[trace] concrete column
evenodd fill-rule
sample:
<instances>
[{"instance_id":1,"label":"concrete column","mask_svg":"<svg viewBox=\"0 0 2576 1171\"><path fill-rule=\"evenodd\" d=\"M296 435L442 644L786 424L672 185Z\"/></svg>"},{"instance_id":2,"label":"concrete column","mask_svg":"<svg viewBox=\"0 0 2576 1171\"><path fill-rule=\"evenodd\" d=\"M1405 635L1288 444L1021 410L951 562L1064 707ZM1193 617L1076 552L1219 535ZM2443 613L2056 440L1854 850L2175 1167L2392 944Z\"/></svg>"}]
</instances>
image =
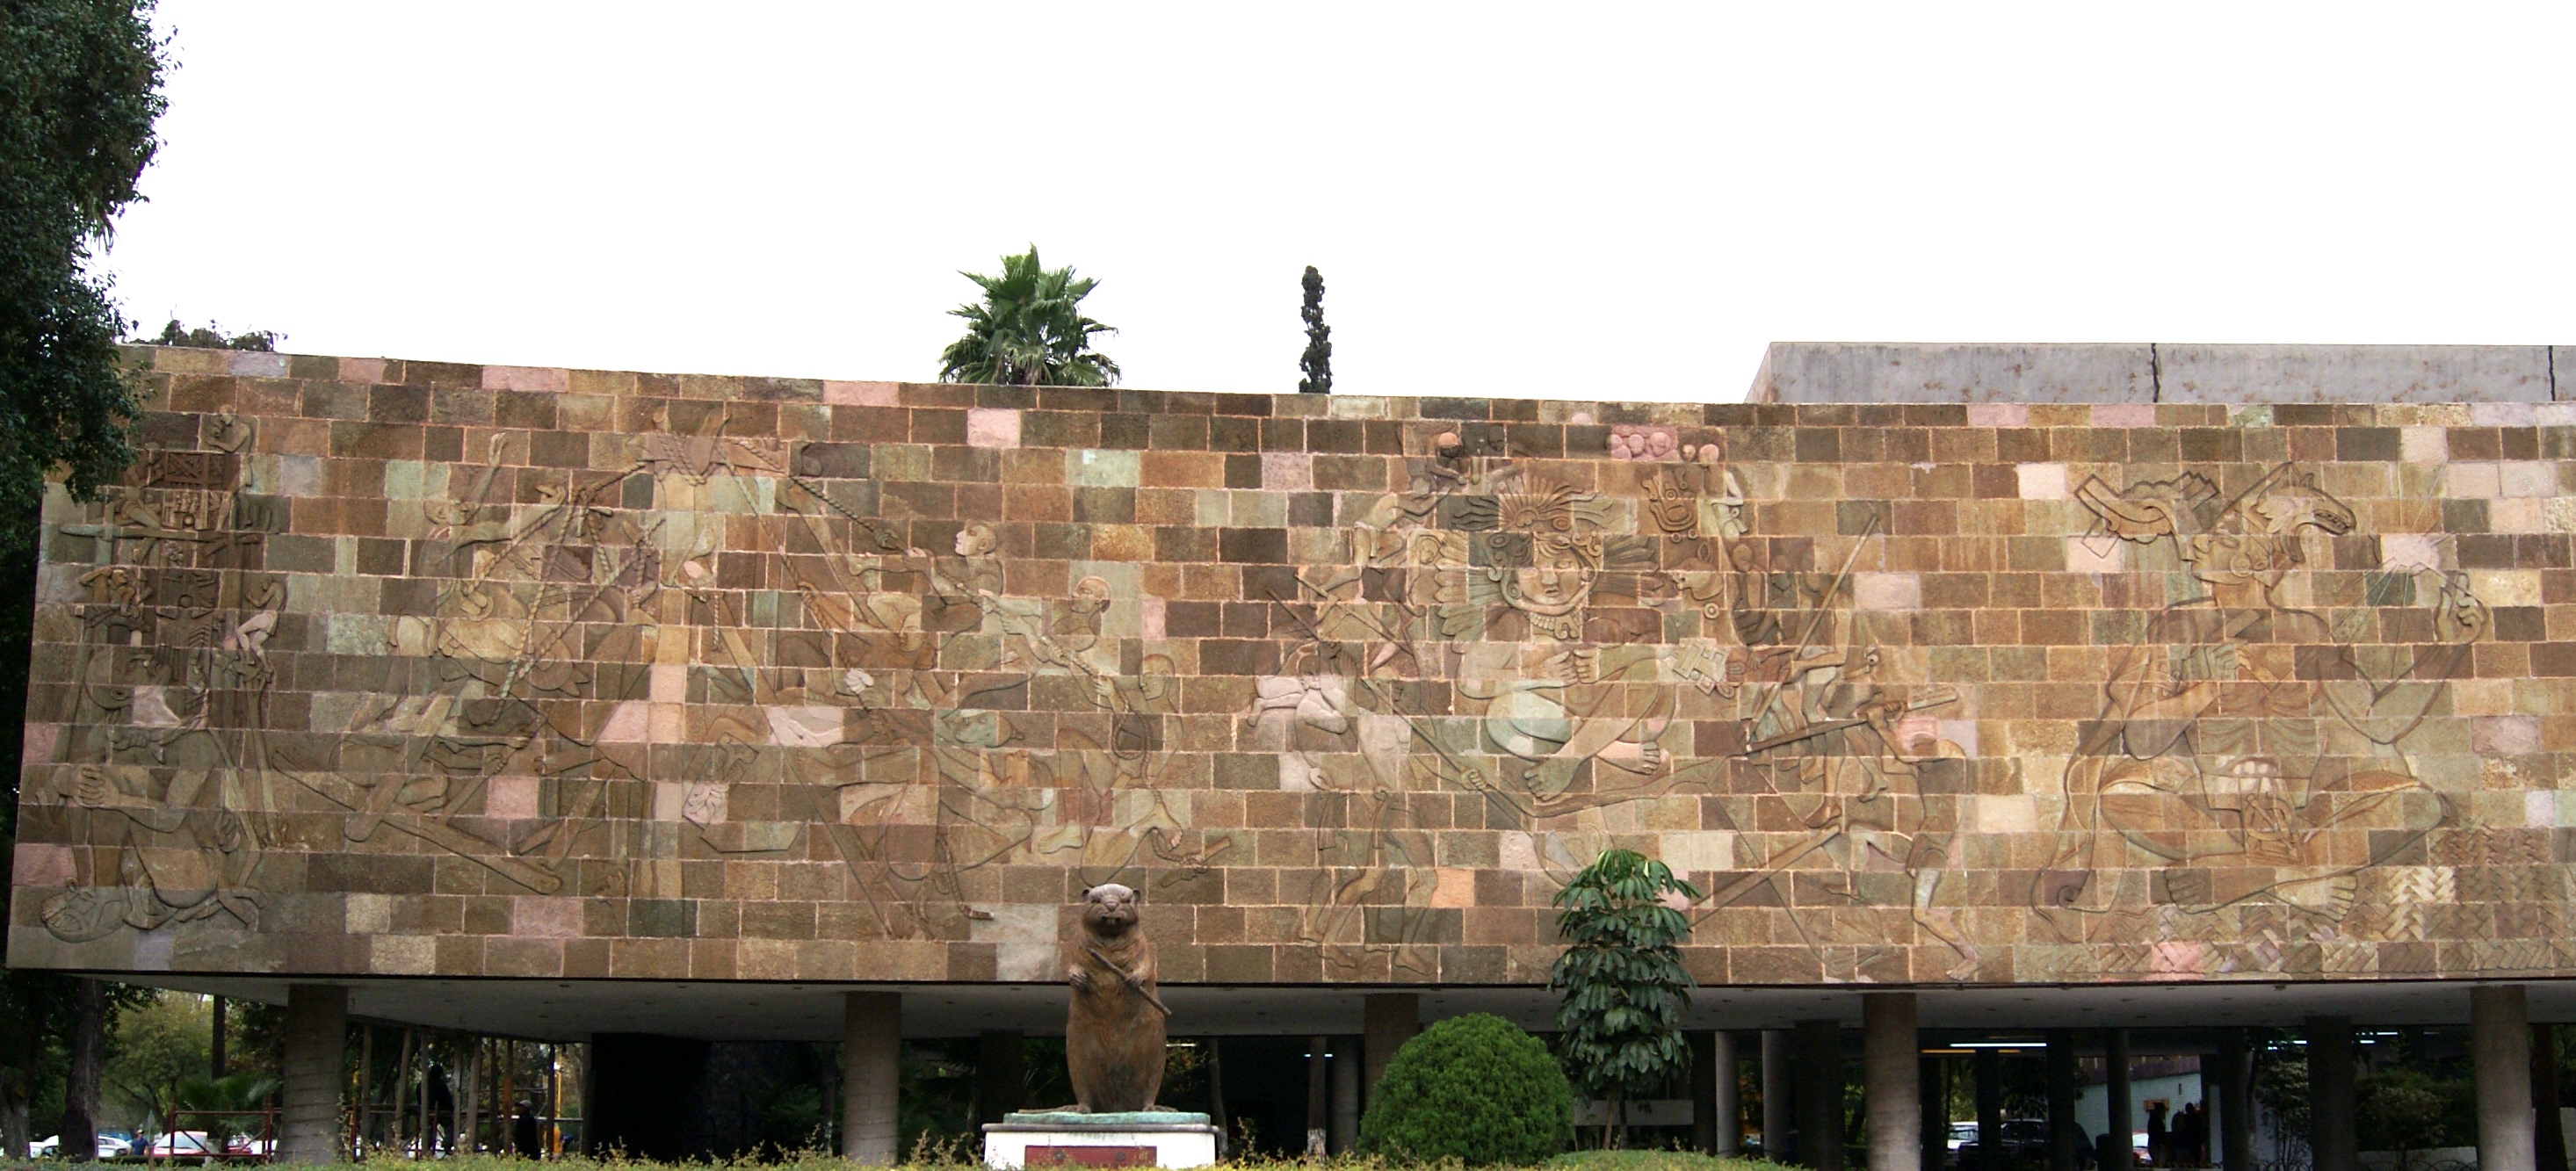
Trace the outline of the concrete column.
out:
<instances>
[{"instance_id":1,"label":"concrete column","mask_svg":"<svg viewBox=\"0 0 2576 1171\"><path fill-rule=\"evenodd\" d=\"M2073 1030L2053 1029L2045 1031L2048 1139L2047 1166L2050 1171L2076 1171L2079 1150L2087 1143L2074 1115L2078 1081Z\"/></svg>"},{"instance_id":2,"label":"concrete column","mask_svg":"<svg viewBox=\"0 0 2576 1171\"><path fill-rule=\"evenodd\" d=\"M1693 1130L1691 1150L1705 1154L1716 1149L1716 1121L1714 1105L1718 1077L1715 1052L1720 1033L1688 1030L1684 1035L1690 1055L1688 1090Z\"/></svg>"},{"instance_id":3,"label":"concrete column","mask_svg":"<svg viewBox=\"0 0 2576 1171\"><path fill-rule=\"evenodd\" d=\"M841 1152L844 1158L867 1164L893 1164L898 1158L898 1090L901 1054L901 997L900 993L861 991L846 995L842 1056Z\"/></svg>"},{"instance_id":4,"label":"concrete column","mask_svg":"<svg viewBox=\"0 0 2576 1171\"><path fill-rule=\"evenodd\" d=\"M2107 1117L2106 1132L2114 1137L2107 1152L2109 1164L2102 1171L2129 1171L2135 1165L2134 1130L2131 1096L2129 1038L2125 1029L2104 1030Z\"/></svg>"},{"instance_id":5,"label":"concrete column","mask_svg":"<svg viewBox=\"0 0 2576 1171\"><path fill-rule=\"evenodd\" d=\"M1974 1088L1981 1166L1974 1171L2004 1171L2006 1153L2001 1142L2001 1126L2003 1107L2003 1092L2001 1054L1990 1048L1979 1048L1973 1056Z\"/></svg>"},{"instance_id":6,"label":"concrete column","mask_svg":"<svg viewBox=\"0 0 2576 1171\"><path fill-rule=\"evenodd\" d=\"M1797 1104L1797 1163L1819 1171L1846 1171L1843 1132L1844 1085L1839 1024L1833 1020L1801 1020L1796 1024Z\"/></svg>"},{"instance_id":7,"label":"concrete column","mask_svg":"<svg viewBox=\"0 0 2576 1171\"><path fill-rule=\"evenodd\" d=\"M1332 1110L1331 1153L1338 1155L1354 1150L1361 1113L1360 1106L1361 1065L1360 1058L1361 1038L1353 1035L1334 1038L1331 1076Z\"/></svg>"},{"instance_id":8,"label":"concrete column","mask_svg":"<svg viewBox=\"0 0 2576 1171\"><path fill-rule=\"evenodd\" d=\"M1732 1157L1741 1154L1743 1143L1742 1109L1738 1076L1739 1058L1736 1034L1720 1030L1713 1035L1712 1057L1715 1079L1708 1105L1713 1120L1711 1152L1717 1155Z\"/></svg>"},{"instance_id":9,"label":"concrete column","mask_svg":"<svg viewBox=\"0 0 2576 1171\"><path fill-rule=\"evenodd\" d=\"M1790 1035L1787 1030L1771 1029L1762 1031L1760 1038L1762 1101L1761 1133L1764 1159L1784 1164L1793 1148L1794 1111L1794 1080L1790 1048Z\"/></svg>"},{"instance_id":10,"label":"concrete column","mask_svg":"<svg viewBox=\"0 0 2576 1171\"><path fill-rule=\"evenodd\" d=\"M2252 1053L2245 1028L2227 1028L2225 1045L2217 1056L2219 1157L2223 1171L2257 1171L2253 1138Z\"/></svg>"},{"instance_id":11,"label":"concrete column","mask_svg":"<svg viewBox=\"0 0 2576 1171\"><path fill-rule=\"evenodd\" d=\"M347 1017L347 988L334 985L292 984L288 990L282 1075L282 1115L278 1151L280 1161L292 1163L334 1163L345 1157L341 1139L341 1102Z\"/></svg>"},{"instance_id":12,"label":"concrete column","mask_svg":"<svg viewBox=\"0 0 2576 1171\"><path fill-rule=\"evenodd\" d=\"M2350 1017L2314 1017L2306 1021L2307 1061L2310 1081L2312 1133L2310 1141L2314 1171L2357 1171L2357 1113L2355 1100L2354 1031Z\"/></svg>"},{"instance_id":13,"label":"concrete column","mask_svg":"<svg viewBox=\"0 0 2576 1171\"><path fill-rule=\"evenodd\" d=\"M1330 1118L1330 1072L1329 1067L1330 1041L1326 1035L1311 1035L1306 1065L1305 1156L1320 1159L1329 1155Z\"/></svg>"},{"instance_id":14,"label":"concrete column","mask_svg":"<svg viewBox=\"0 0 2576 1171\"><path fill-rule=\"evenodd\" d=\"M2536 1168L2531 1086L2531 1036L2527 1018L2525 989L2519 985L2478 985L2471 988L2471 1051L2475 1076L2480 1171L2532 1171Z\"/></svg>"},{"instance_id":15,"label":"concrete column","mask_svg":"<svg viewBox=\"0 0 2576 1171\"><path fill-rule=\"evenodd\" d=\"M1923 1154L1916 996L1910 992L1873 992L1863 994L1863 1090L1869 1171L1921 1171Z\"/></svg>"},{"instance_id":16,"label":"concrete column","mask_svg":"<svg viewBox=\"0 0 2576 1171\"><path fill-rule=\"evenodd\" d=\"M2535 1165L2545 1171L2568 1171L2568 1157L2562 1120L2558 1054L2554 1025L2534 1023L2531 1027L2531 1072L2533 1105L2535 1121Z\"/></svg>"},{"instance_id":17,"label":"concrete column","mask_svg":"<svg viewBox=\"0 0 2576 1171\"><path fill-rule=\"evenodd\" d=\"M1387 1065L1400 1047L1419 1032L1418 995L1411 993L1373 993L1366 996L1364 1002L1364 1030L1365 1094L1373 1095Z\"/></svg>"}]
</instances>

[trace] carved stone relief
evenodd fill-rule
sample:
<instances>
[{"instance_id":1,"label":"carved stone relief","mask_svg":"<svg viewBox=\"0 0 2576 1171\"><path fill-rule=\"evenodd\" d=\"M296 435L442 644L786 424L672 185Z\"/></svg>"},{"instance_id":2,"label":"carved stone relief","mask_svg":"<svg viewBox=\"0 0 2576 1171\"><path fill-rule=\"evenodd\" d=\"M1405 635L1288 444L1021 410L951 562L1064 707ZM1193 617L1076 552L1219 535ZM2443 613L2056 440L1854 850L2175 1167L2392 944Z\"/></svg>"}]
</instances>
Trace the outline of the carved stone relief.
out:
<instances>
[{"instance_id":1,"label":"carved stone relief","mask_svg":"<svg viewBox=\"0 0 2576 1171\"><path fill-rule=\"evenodd\" d=\"M1553 886L1605 845L1633 844L1696 876L1694 969L1716 982L2048 980L2560 970L2567 896L2558 808L2552 596L2523 558L2568 558L2532 465L2465 479L2441 465L2297 458L2300 426L2203 421L2239 441L2231 460L2004 460L1996 428L1913 426L1953 458L1899 459L1899 421L1771 427L1723 412L1579 423L1308 415L1299 442L1228 451L1214 428L1258 436L1284 399L1111 443L1099 408L955 407L954 388L888 388L805 405L621 393L601 398L641 429L402 425L453 458L309 456L268 439L310 421L235 406L194 416L198 445L155 448L104 502L52 505L17 925L39 962L113 964L145 938L181 941L177 963L277 970L312 961L261 941L347 934L358 970L712 977L1046 979L1061 906L1104 882L1134 887L1166 937L1169 980L1495 982L1543 979ZM1019 446L964 446L965 413L1013 410ZM2072 445L2152 444L2056 411Z\"/></svg>"}]
</instances>

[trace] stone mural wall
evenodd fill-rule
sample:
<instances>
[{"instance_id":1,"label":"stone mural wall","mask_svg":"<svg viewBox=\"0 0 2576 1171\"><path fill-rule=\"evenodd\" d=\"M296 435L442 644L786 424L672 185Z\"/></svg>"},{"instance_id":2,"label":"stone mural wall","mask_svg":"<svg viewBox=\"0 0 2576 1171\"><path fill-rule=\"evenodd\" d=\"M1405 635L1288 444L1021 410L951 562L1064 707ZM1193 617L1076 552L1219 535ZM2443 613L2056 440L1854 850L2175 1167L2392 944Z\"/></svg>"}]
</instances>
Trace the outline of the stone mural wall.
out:
<instances>
[{"instance_id":1,"label":"stone mural wall","mask_svg":"<svg viewBox=\"0 0 2576 1171\"><path fill-rule=\"evenodd\" d=\"M1047 980L1061 916L1092 882L1141 890L1167 982L1541 982L1557 884L1603 846L1659 855L1699 885L1691 966L1707 984L2574 974L2562 761L2576 733L2576 405L1684 405L1202 394L693 377L154 350L147 454L107 501L49 505L11 933L13 963L109 969L711 979Z\"/></svg>"}]
</instances>

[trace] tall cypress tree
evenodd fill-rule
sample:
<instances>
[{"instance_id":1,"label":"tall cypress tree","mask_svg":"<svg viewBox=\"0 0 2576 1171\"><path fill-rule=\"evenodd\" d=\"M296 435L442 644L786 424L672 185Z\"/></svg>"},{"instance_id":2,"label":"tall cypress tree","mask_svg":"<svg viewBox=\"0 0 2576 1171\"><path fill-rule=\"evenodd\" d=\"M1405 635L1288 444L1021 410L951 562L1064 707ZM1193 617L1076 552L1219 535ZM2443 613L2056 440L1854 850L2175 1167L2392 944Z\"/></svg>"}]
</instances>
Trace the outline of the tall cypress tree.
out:
<instances>
[{"instance_id":1,"label":"tall cypress tree","mask_svg":"<svg viewBox=\"0 0 2576 1171\"><path fill-rule=\"evenodd\" d=\"M1330 327L1324 323L1322 303L1324 285L1318 269L1311 265L1306 267L1302 281L1304 296L1301 312L1308 340L1300 361L1303 377L1298 385L1299 392L1329 394L1332 385Z\"/></svg>"}]
</instances>

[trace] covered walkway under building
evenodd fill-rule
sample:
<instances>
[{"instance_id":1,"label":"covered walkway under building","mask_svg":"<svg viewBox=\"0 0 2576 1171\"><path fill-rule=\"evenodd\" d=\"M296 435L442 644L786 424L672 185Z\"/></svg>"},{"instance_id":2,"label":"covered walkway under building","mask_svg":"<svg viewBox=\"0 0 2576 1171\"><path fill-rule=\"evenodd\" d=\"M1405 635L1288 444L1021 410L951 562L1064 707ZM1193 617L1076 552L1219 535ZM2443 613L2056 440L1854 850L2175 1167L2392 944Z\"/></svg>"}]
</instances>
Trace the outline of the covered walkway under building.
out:
<instances>
[{"instance_id":1,"label":"covered walkway under building","mask_svg":"<svg viewBox=\"0 0 2576 1171\"><path fill-rule=\"evenodd\" d=\"M2125 1071L2136 1061L2186 1055L2198 1058L2211 1116L2209 1164L2236 1171L2280 1166L2281 1150L2257 1151L2248 1036L2279 1036L2303 1050L2313 1128L2286 1136L2311 1155L2313 1171L2357 1171L2355 1068L2371 1043L2414 1028L2463 1029L2476 1076L2481 1171L2544 1167L2547 1152L2567 1150L2554 1128L2557 1087L2532 1059L2535 1029L2576 1019L2576 981L2164 982L2144 984L1903 988L1700 988L1685 1022L1699 1064L1687 1097L1631 1121L1717 1154L1747 1150L1821 1170L1915 1171L1943 1166L1951 1113L1935 1087L1971 1085L1979 1120L2001 1134L2003 1061L2040 1062L2050 1092L2044 1122L2052 1171L2090 1164L2098 1134L2074 1126L2078 1062L2106 1073L2111 1133L2145 1131L2143 1104L2129 1100ZM593 1043L590 1140L600 1148L686 1157L668 1129L689 1107L668 1097L712 1042L841 1042L844 1091L838 1131L853 1157L891 1159L900 1048L905 1039L974 1042L977 1061L1017 1063L1020 1040L1062 1034L1064 989L1052 984L841 985L722 981L685 982L381 979L319 985L245 977L148 979L169 988L292 1004L290 1050L324 1063L340 1061L336 1033L351 1018L397 1022L483 1035ZM1542 989L1519 987L1354 988L1196 985L1167 987L1175 1039L1327 1038L1336 1089L1323 1117L1308 1118L1303 1097L1285 1099L1286 1121L1329 1129L1335 1151L1345 1149L1384 1059L1423 1023L1471 1012L1495 1013L1535 1032L1552 1031L1556 1002ZM338 1118L341 1105L322 1088L345 1082L299 1066L304 1096L289 1117ZM1856 1127L1841 1108L1857 1090ZM1734 1091L1738 1079L1763 1088L1748 1097ZM991 1114L1023 1103L985 1103ZM1302 1095L1303 1066L1290 1072Z\"/></svg>"}]
</instances>

